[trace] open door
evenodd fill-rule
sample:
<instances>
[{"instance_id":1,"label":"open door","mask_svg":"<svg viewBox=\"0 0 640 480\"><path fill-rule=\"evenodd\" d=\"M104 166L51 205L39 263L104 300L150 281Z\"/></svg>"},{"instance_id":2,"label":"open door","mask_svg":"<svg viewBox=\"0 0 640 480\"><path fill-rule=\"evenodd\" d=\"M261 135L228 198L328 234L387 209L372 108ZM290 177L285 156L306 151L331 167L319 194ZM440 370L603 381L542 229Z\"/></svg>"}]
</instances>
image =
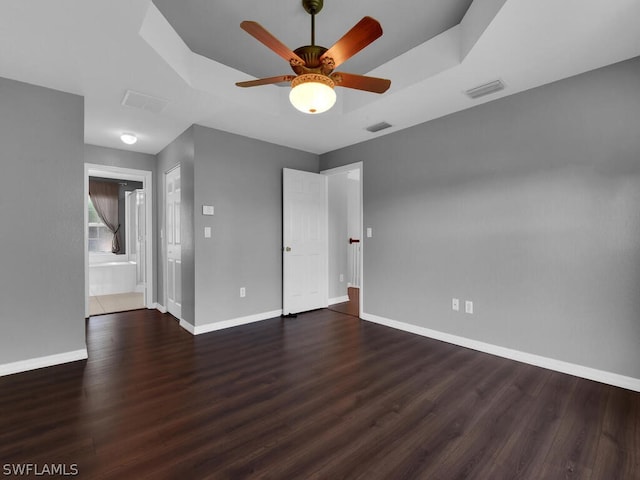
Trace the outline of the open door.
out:
<instances>
[{"instance_id":1,"label":"open door","mask_svg":"<svg viewBox=\"0 0 640 480\"><path fill-rule=\"evenodd\" d=\"M328 250L327 177L319 174L283 168L283 314L288 315L328 306Z\"/></svg>"}]
</instances>

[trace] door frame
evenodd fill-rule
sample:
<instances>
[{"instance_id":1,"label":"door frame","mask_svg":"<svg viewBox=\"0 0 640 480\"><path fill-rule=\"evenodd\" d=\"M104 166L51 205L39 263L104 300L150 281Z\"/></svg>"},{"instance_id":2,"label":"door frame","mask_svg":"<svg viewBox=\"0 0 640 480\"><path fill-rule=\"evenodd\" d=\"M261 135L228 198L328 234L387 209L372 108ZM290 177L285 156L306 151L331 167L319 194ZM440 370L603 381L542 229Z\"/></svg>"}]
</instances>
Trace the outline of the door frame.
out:
<instances>
[{"instance_id":1,"label":"door frame","mask_svg":"<svg viewBox=\"0 0 640 480\"><path fill-rule=\"evenodd\" d=\"M154 241L153 218L153 175L151 171L96 164L84 163L84 246L85 268L85 318L89 318L89 262L88 239L88 210L89 176L142 182L145 195L145 229L146 233L145 252L146 259L153 259L153 245ZM147 308L156 308L153 299L153 293L155 285L154 270L154 261L146 261L146 285L144 291L144 303Z\"/></svg>"},{"instance_id":2,"label":"door frame","mask_svg":"<svg viewBox=\"0 0 640 480\"><path fill-rule=\"evenodd\" d=\"M360 161L330 169L320 171L320 174L328 176L344 173L355 170L359 170L360 174L359 190L360 204L360 235L361 239L360 246L360 256L361 254L359 269L360 282L359 291L359 314L362 315L363 311L363 307L364 289L365 281L363 273L364 255L364 245L365 243L363 238L364 230L364 215L363 192L363 162Z\"/></svg>"}]
</instances>

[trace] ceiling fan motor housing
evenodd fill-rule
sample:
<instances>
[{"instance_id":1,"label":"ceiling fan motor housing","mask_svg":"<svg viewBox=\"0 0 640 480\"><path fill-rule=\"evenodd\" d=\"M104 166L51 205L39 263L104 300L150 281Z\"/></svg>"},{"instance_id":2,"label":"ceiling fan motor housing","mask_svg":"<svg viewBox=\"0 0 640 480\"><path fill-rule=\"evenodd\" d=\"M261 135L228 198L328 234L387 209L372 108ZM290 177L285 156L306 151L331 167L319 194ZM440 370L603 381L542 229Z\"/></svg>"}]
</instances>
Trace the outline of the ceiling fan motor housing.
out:
<instances>
[{"instance_id":1,"label":"ceiling fan motor housing","mask_svg":"<svg viewBox=\"0 0 640 480\"><path fill-rule=\"evenodd\" d=\"M323 0L302 0L302 4L304 8L309 14L314 15L320 12L323 6Z\"/></svg>"},{"instance_id":2,"label":"ceiling fan motor housing","mask_svg":"<svg viewBox=\"0 0 640 480\"><path fill-rule=\"evenodd\" d=\"M298 65L294 63L291 64L293 70L298 74L311 73L311 72L320 73L329 73L322 71L323 62L319 59L327 50L327 48L317 45L307 45L298 48L293 52L305 61L304 66Z\"/></svg>"}]
</instances>

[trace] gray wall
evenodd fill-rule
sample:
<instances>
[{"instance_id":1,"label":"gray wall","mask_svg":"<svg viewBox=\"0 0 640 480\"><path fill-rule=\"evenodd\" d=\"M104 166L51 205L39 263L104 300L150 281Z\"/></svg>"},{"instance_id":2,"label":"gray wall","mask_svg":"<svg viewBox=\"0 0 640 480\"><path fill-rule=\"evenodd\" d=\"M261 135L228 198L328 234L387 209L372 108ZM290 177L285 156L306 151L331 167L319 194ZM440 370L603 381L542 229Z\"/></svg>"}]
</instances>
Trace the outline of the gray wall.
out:
<instances>
[{"instance_id":1,"label":"gray wall","mask_svg":"<svg viewBox=\"0 0 640 480\"><path fill-rule=\"evenodd\" d=\"M640 59L636 58L476 107L393 134L321 156L322 170L363 160L364 227L373 227L373 238L364 238L364 312L472 339L640 379L640 97ZM474 301L474 315L451 311L451 297Z\"/></svg>"},{"instance_id":2,"label":"gray wall","mask_svg":"<svg viewBox=\"0 0 640 480\"><path fill-rule=\"evenodd\" d=\"M83 147L84 107L82 97L0 78L0 160L3 170L0 180L0 243L2 247L0 277L0 364L85 349L84 294Z\"/></svg>"},{"instance_id":3,"label":"gray wall","mask_svg":"<svg viewBox=\"0 0 640 480\"><path fill-rule=\"evenodd\" d=\"M84 161L86 163L141 170L152 172L153 192L153 219L154 231L149 233L157 239L158 237L158 181L157 159L155 155L84 144ZM153 301L158 301L158 292L163 291L158 289L158 284L159 270L157 261L158 255L158 242L154 241L152 256L154 264L153 267L155 274ZM124 248L126 242L125 231L125 226L123 221L121 228L120 244ZM121 207L121 218L124 218L124 201ZM123 195L122 187L119 192Z\"/></svg>"},{"instance_id":4,"label":"gray wall","mask_svg":"<svg viewBox=\"0 0 640 480\"><path fill-rule=\"evenodd\" d=\"M156 192L158 192L157 212L158 224L157 251L158 279L158 301L161 305L166 306L166 300L164 292L164 283L166 272L166 266L163 260L165 253L164 239L165 223L165 174L179 164L181 168L181 232L182 246L181 250L182 272L182 318L193 325L195 324L195 315L194 311L195 301L195 276L194 272L195 260L193 220L194 216L193 208L194 182L194 154L193 127L190 127L158 154L157 161Z\"/></svg>"},{"instance_id":5,"label":"gray wall","mask_svg":"<svg viewBox=\"0 0 640 480\"><path fill-rule=\"evenodd\" d=\"M155 176L157 165L157 160L155 155L154 155L98 146L86 144L84 147L85 162L116 167L136 169L153 172Z\"/></svg>"},{"instance_id":6,"label":"gray wall","mask_svg":"<svg viewBox=\"0 0 640 480\"><path fill-rule=\"evenodd\" d=\"M195 259L195 313L196 325L201 325L282 309L282 168L288 168L318 172L319 159L316 155L196 125L194 129L195 159ZM215 216L201 215L203 204L215 206ZM205 239L203 233L204 226L212 226L213 238ZM246 298L239 298L239 287L246 287Z\"/></svg>"}]
</instances>

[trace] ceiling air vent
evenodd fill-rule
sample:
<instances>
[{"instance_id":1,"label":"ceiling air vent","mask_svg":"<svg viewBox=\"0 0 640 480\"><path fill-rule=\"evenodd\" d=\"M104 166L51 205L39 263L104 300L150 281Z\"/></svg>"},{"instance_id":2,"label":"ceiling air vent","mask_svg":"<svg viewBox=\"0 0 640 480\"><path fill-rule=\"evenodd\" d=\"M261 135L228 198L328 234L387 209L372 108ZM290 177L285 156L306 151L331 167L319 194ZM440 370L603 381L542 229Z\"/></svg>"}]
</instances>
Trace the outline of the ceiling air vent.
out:
<instances>
[{"instance_id":1,"label":"ceiling air vent","mask_svg":"<svg viewBox=\"0 0 640 480\"><path fill-rule=\"evenodd\" d=\"M161 113L168 104L168 100L137 92L131 90L127 90L121 103L125 106L140 109L158 114Z\"/></svg>"},{"instance_id":2,"label":"ceiling air vent","mask_svg":"<svg viewBox=\"0 0 640 480\"><path fill-rule=\"evenodd\" d=\"M383 121L383 122L378 123L370 126L366 128L367 131L372 132L377 132L388 128L392 126L388 123Z\"/></svg>"},{"instance_id":3,"label":"ceiling air vent","mask_svg":"<svg viewBox=\"0 0 640 480\"><path fill-rule=\"evenodd\" d=\"M506 85L500 80L496 80L486 84L470 89L465 92L467 96L472 99L476 99L480 97L494 93L504 89Z\"/></svg>"}]
</instances>

